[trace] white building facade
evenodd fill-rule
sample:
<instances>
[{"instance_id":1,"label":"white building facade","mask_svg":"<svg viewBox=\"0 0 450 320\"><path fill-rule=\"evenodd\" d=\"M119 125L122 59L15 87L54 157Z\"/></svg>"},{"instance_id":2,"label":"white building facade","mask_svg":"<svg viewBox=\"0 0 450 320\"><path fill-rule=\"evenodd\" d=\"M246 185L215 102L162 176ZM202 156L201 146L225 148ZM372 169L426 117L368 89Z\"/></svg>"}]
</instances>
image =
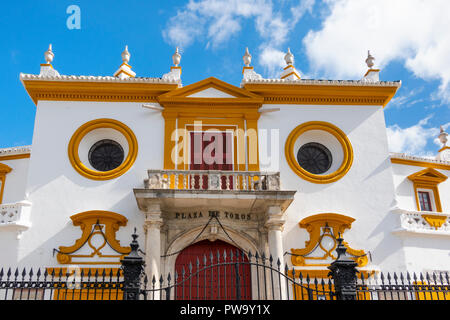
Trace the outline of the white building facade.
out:
<instances>
[{"instance_id":1,"label":"white building facade","mask_svg":"<svg viewBox=\"0 0 450 320\"><path fill-rule=\"evenodd\" d=\"M214 78L208 78L186 86L181 85L180 53L173 54L174 66L161 78L137 77L129 63L130 56L127 47L122 55L123 62L114 76L62 76L52 67L53 54L50 46L39 75L21 74L21 81L37 108L32 146L0 149L0 266L14 266L60 268L74 265L89 268L119 268L121 259L129 253L130 236L136 227L141 250L145 252L146 272L158 276L178 269L193 252L201 254L221 249L234 248L272 256L293 269L303 270L318 276L326 275L328 265L336 258L336 238L341 232L349 254L363 271L376 272L380 270L403 271L440 271L449 269L450 261L450 148L446 146L447 135L442 129L439 137L443 145L434 159L389 153L383 110L402 83L379 81L379 72L368 57L369 70L361 81L303 80L295 68L292 54L288 51L281 79L264 79L254 71L248 50L244 56L243 81L238 87Z\"/></svg>"}]
</instances>

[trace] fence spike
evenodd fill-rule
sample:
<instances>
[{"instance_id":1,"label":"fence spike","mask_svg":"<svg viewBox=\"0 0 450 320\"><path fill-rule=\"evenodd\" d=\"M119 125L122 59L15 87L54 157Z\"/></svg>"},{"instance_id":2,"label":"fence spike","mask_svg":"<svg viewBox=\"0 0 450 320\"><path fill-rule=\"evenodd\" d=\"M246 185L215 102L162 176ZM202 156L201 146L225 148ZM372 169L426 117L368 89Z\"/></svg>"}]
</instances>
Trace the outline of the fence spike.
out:
<instances>
[{"instance_id":1,"label":"fence spike","mask_svg":"<svg viewBox=\"0 0 450 320\"><path fill-rule=\"evenodd\" d=\"M206 266L207 260L206 254L204 254L203 259L204 266Z\"/></svg>"},{"instance_id":2,"label":"fence spike","mask_svg":"<svg viewBox=\"0 0 450 320\"><path fill-rule=\"evenodd\" d=\"M408 271L407 270L406 277L406 278L408 282L408 284L410 284L411 278L411 277Z\"/></svg>"},{"instance_id":3,"label":"fence spike","mask_svg":"<svg viewBox=\"0 0 450 320\"><path fill-rule=\"evenodd\" d=\"M393 277L396 285L397 283L398 285L398 278L396 273L394 271Z\"/></svg>"},{"instance_id":4,"label":"fence spike","mask_svg":"<svg viewBox=\"0 0 450 320\"><path fill-rule=\"evenodd\" d=\"M281 263L280 259L278 257L277 260L277 265L278 271L280 269Z\"/></svg>"},{"instance_id":5,"label":"fence spike","mask_svg":"<svg viewBox=\"0 0 450 320\"><path fill-rule=\"evenodd\" d=\"M192 274L192 269L193 267L191 262L189 262L188 269L190 274Z\"/></svg>"},{"instance_id":6,"label":"fence spike","mask_svg":"<svg viewBox=\"0 0 450 320\"><path fill-rule=\"evenodd\" d=\"M0 273L0 282L2 280L4 273L3 268L1 268Z\"/></svg>"},{"instance_id":7,"label":"fence spike","mask_svg":"<svg viewBox=\"0 0 450 320\"><path fill-rule=\"evenodd\" d=\"M217 262L218 263L220 263L220 253L218 249L216 254Z\"/></svg>"},{"instance_id":8,"label":"fence spike","mask_svg":"<svg viewBox=\"0 0 450 320\"><path fill-rule=\"evenodd\" d=\"M154 286L156 282L156 279L154 274L152 277L152 285Z\"/></svg>"},{"instance_id":9,"label":"fence spike","mask_svg":"<svg viewBox=\"0 0 450 320\"><path fill-rule=\"evenodd\" d=\"M404 277L402 271L400 274L400 280L403 286L404 282Z\"/></svg>"},{"instance_id":10,"label":"fence spike","mask_svg":"<svg viewBox=\"0 0 450 320\"><path fill-rule=\"evenodd\" d=\"M273 258L271 254L270 254L269 258L270 266L272 266Z\"/></svg>"},{"instance_id":11,"label":"fence spike","mask_svg":"<svg viewBox=\"0 0 450 320\"><path fill-rule=\"evenodd\" d=\"M364 277L364 274L365 273L361 272L361 281L363 286L364 284L364 279L365 281Z\"/></svg>"},{"instance_id":12,"label":"fence spike","mask_svg":"<svg viewBox=\"0 0 450 320\"><path fill-rule=\"evenodd\" d=\"M426 279L429 283L430 281L431 280L428 272L426 272Z\"/></svg>"},{"instance_id":13,"label":"fence spike","mask_svg":"<svg viewBox=\"0 0 450 320\"><path fill-rule=\"evenodd\" d=\"M447 285L450 285L449 277L449 273L447 271L446 274L446 279Z\"/></svg>"},{"instance_id":14,"label":"fence spike","mask_svg":"<svg viewBox=\"0 0 450 320\"><path fill-rule=\"evenodd\" d=\"M307 272L306 280L309 285L310 282L310 278L308 273Z\"/></svg>"},{"instance_id":15,"label":"fence spike","mask_svg":"<svg viewBox=\"0 0 450 320\"><path fill-rule=\"evenodd\" d=\"M22 272L22 278L23 280L26 274L26 269L24 268Z\"/></svg>"},{"instance_id":16,"label":"fence spike","mask_svg":"<svg viewBox=\"0 0 450 320\"><path fill-rule=\"evenodd\" d=\"M11 275L11 268L9 268L7 272L7 278L9 279Z\"/></svg>"},{"instance_id":17,"label":"fence spike","mask_svg":"<svg viewBox=\"0 0 450 320\"><path fill-rule=\"evenodd\" d=\"M163 283L164 282L163 277L162 275L161 275L159 280L160 286L161 288Z\"/></svg>"},{"instance_id":18,"label":"fence spike","mask_svg":"<svg viewBox=\"0 0 450 320\"><path fill-rule=\"evenodd\" d=\"M226 255L226 250L224 250L223 255L224 262L226 262L227 254Z\"/></svg>"},{"instance_id":19,"label":"fence spike","mask_svg":"<svg viewBox=\"0 0 450 320\"><path fill-rule=\"evenodd\" d=\"M416 283L417 281L417 277L415 271L413 274L413 278Z\"/></svg>"},{"instance_id":20,"label":"fence spike","mask_svg":"<svg viewBox=\"0 0 450 320\"><path fill-rule=\"evenodd\" d=\"M33 277L33 272L32 268L30 268L29 277L31 281L32 275Z\"/></svg>"},{"instance_id":21,"label":"fence spike","mask_svg":"<svg viewBox=\"0 0 450 320\"><path fill-rule=\"evenodd\" d=\"M97 280L99 273L98 272L98 268L96 268L95 277Z\"/></svg>"},{"instance_id":22,"label":"fence spike","mask_svg":"<svg viewBox=\"0 0 450 320\"><path fill-rule=\"evenodd\" d=\"M253 256L250 250L248 253L248 257L250 261Z\"/></svg>"},{"instance_id":23,"label":"fence spike","mask_svg":"<svg viewBox=\"0 0 450 320\"><path fill-rule=\"evenodd\" d=\"M386 277L388 281L389 286L391 283L391 277L389 271L387 274L387 277Z\"/></svg>"},{"instance_id":24,"label":"fence spike","mask_svg":"<svg viewBox=\"0 0 450 320\"><path fill-rule=\"evenodd\" d=\"M88 276L89 279L92 275L92 272L90 267L88 270L87 276Z\"/></svg>"},{"instance_id":25,"label":"fence spike","mask_svg":"<svg viewBox=\"0 0 450 320\"><path fill-rule=\"evenodd\" d=\"M420 276L421 277L419 277L422 282L423 282L424 279L423 274L421 271Z\"/></svg>"},{"instance_id":26,"label":"fence spike","mask_svg":"<svg viewBox=\"0 0 450 320\"><path fill-rule=\"evenodd\" d=\"M169 271L167 278L168 283L170 284L171 279L171 275Z\"/></svg>"},{"instance_id":27,"label":"fence spike","mask_svg":"<svg viewBox=\"0 0 450 320\"><path fill-rule=\"evenodd\" d=\"M106 274L106 268L103 268L102 274L103 280L105 278Z\"/></svg>"},{"instance_id":28,"label":"fence spike","mask_svg":"<svg viewBox=\"0 0 450 320\"><path fill-rule=\"evenodd\" d=\"M287 263L285 263L285 269L284 267L285 271L285 274L287 277L289 269Z\"/></svg>"}]
</instances>

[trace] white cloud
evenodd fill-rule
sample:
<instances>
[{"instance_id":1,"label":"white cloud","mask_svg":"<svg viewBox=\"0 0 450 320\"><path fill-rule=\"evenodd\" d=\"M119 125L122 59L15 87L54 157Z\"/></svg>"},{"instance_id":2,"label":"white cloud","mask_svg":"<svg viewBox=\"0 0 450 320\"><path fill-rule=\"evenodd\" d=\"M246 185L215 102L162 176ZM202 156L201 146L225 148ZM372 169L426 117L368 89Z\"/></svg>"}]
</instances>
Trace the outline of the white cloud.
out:
<instances>
[{"instance_id":1,"label":"white cloud","mask_svg":"<svg viewBox=\"0 0 450 320\"><path fill-rule=\"evenodd\" d=\"M426 145L431 140L440 147L440 144L436 138L439 134L439 128L431 127L426 127L429 120L433 117L431 115L421 120L416 124L410 127L402 128L396 124L387 128L388 141L390 152L400 152L418 156L435 156L437 152L426 152ZM445 130L450 126L450 121L443 126Z\"/></svg>"},{"instance_id":2,"label":"white cloud","mask_svg":"<svg viewBox=\"0 0 450 320\"><path fill-rule=\"evenodd\" d=\"M448 16L450 12L450 1L446 0L360 0L356 1L346 0L326 0L330 14L325 17L320 30L316 31L310 31L303 40L310 63L315 72L334 78L361 78L367 68L364 62L369 48L376 61L378 66L382 67L394 60L403 61L404 65L418 77L425 79L438 79L442 82L439 91L439 97L445 101L450 101L450 61L448 57L450 52L450 20Z\"/></svg>"},{"instance_id":3,"label":"white cloud","mask_svg":"<svg viewBox=\"0 0 450 320\"><path fill-rule=\"evenodd\" d=\"M171 44L183 47L187 47L197 41L206 43L206 47L217 48L224 44L232 37L240 32L245 33L251 32L251 30L242 30L242 23L246 20L253 19L254 27L261 40L258 50L261 54L260 63L269 74L273 75L276 68L283 64L283 59L279 62L274 58L280 58L281 46L285 45L289 37L289 33L295 26L304 14L312 11L315 0L287 1L277 2L275 7L271 0L190 0L187 5L178 11L176 15L170 18L163 33L164 39ZM244 37L253 36L250 34L243 34Z\"/></svg>"}]
</instances>

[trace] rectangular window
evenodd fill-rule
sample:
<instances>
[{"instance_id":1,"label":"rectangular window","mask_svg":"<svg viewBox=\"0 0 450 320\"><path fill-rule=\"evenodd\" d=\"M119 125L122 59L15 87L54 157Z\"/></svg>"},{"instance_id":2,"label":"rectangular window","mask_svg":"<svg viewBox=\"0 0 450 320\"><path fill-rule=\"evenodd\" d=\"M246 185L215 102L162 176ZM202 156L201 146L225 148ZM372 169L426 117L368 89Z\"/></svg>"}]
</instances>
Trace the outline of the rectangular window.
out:
<instances>
[{"instance_id":1,"label":"rectangular window","mask_svg":"<svg viewBox=\"0 0 450 320\"><path fill-rule=\"evenodd\" d=\"M424 191L418 191L418 194L420 206L420 210L423 211L433 211L432 207L431 202L430 192Z\"/></svg>"}]
</instances>

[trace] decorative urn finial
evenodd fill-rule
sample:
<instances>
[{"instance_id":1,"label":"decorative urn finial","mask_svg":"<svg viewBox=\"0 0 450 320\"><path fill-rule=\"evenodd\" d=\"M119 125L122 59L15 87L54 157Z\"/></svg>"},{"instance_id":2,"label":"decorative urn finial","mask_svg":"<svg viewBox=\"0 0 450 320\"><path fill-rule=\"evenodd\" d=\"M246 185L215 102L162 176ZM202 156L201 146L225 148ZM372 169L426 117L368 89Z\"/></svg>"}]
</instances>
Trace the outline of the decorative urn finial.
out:
<instances>
[{"instance_id":1,"label":"decorative urn finial","mask_svg":"<svg viewBox=\"0 0 450 320\"><path fill-rule=\"evenodd\" d=\"M174 66L178 67L178 64L179 66L181 60L181 56L179 52L179 48L177 47L176 46L176 50L175 52L172 56Z\"/></svg>"},{"instance_id":2,"label":"decorative urn finial","mask_svg":"<svg viewBox=\"0 0 450 320\"><path fill-rule=\"evenodd\" d=\"M375 58L370 54L370 51L368 51L368 56L366 60L365 61L367 65L369 68L370 69L374 66L374 62Z\"/></svg>"},{"instance_id":3,"label":"decorative urn finial","mask_svg":"<svg viewBox=\"0 0 450 320\"><path fill-rule=\"evenodd\" d=\"M124 50L121 55L123 63L129 64L128 63L130 59L130 54L128 50L128 46L126 45Z\"/></svg>"},{"instance_id":4,"label":"decorative urn finial","mask_svg":"<svg viewBox=\"0 0 450 320\"><path fill-rule=\"evenodd\" d=\"M54 57L54 53L52 51L52 44L49 44L49 48L48 49L44 54L45 60L47 64L51 64L51 61L52 63Z\"/></svg>"},{"instance_id":5,"label":"decorative urn finial","mask_svg":"<svg viewBox=\"0 0 450 320\"><path fill-rule=\"evenodd\" d=\"M294 56L291 52L289 47L288 50L284 58L287 65L293 65L294 61Z\"/></svg>"},{"instance_id":6,"label":"decorative urn finial","mask_svg":"<svg viewBox=\"0 0 450 320\"><path fill-rule=\"evenodd\" d=\"M440 126L440 133L438 137L440 141L443 145L443 147L445 147L448 140L447 135L448 137L448 133L444 130L443 126Z\"/></svg>"},{"instance_id":7,"label":"decorative urn finial","mask_svg":"<svg viewBox=\"0 0 450 320\"><path fill-rule=\"evenodd\" d=\"M250 53L249 52L248 47L246 47L245 53L243 57L243 61L245 66L248 67L249 67L251 63L251 59L252 57Z\"/></svg>"}]
</instances>

